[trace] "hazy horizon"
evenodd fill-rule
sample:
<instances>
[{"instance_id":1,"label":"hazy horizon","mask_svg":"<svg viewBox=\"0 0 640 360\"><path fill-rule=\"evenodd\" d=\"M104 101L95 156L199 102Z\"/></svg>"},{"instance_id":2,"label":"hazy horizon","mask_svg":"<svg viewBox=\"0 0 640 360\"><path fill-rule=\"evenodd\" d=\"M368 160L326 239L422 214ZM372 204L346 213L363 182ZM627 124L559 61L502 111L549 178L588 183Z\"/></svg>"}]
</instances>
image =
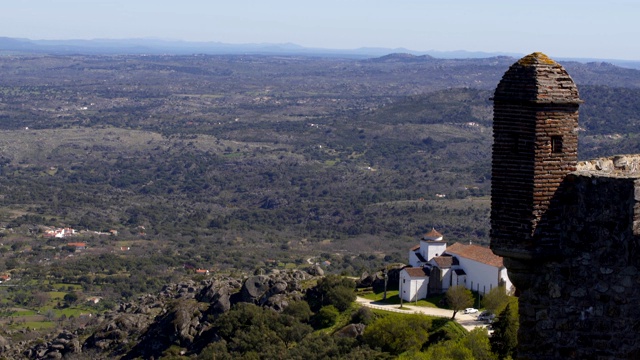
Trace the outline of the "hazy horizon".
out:
<instances>
[{"instance_id":1,"label":"hazy horizon","mask_svg":"<svg viewBox=\"0 0 640 360\"><path fill-rule=\"evenodd\" d=\"M320 3L307 3L291 0L222 2L218 1L186 0L178 3L166 0L107 0L91 2L79 0L34 0L4 4L0 19L0 36L39 40L138 39L198 42L217 42L229 44L294 44L309 48L337 49L380 48L403 48L419 52L434 51L458 51L527 54L538 50L557 58L583 58L640 60L640 48L631 46L640 34L640 27L636 26L636 15L640 13L640 3L629 0L615 0L605 4L594 0L553 2L549 0L514 2L495 0L476 2L468 0L447 2L408 0L393 2L354 0L342 1L330 0Z\"/></svg>"}]
</instances>

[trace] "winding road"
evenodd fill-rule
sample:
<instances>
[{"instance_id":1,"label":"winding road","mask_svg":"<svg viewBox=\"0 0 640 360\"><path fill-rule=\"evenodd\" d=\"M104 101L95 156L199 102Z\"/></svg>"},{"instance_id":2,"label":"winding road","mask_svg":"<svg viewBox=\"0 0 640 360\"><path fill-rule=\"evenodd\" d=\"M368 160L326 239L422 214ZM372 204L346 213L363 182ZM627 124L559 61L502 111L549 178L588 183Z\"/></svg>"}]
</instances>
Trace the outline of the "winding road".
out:
<instances>
[{"instance_id":1,"label":"winding road","mask_svg":"<svg viewBox=\"0 0 640 360\"><path fill-rule=\"evenodd\" d=\"M453 314L452 310L437 308L416 306L404 304L402 309L400 309L398 304L391 304L375 301L360 297L356 297L356 302L362 305L370 308L401 313L412 313L423 314L432 316L452 318ZM477 327L485 327L488 325L483 322L476 320L477 314L465 314L459 311L456 315L455 321L465 328L466 330L470 331Z\"/></svg>"}]
</instances>

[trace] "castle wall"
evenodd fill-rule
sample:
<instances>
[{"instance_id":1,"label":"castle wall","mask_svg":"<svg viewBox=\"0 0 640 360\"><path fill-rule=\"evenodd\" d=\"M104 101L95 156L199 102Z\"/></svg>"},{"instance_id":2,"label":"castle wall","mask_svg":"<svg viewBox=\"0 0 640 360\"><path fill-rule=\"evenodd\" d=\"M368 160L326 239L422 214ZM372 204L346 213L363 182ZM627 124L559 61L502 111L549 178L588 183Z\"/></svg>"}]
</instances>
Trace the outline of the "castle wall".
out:
<instances>
[{"instance_id":1,"label":"castle wall","mask_svg":"<svg viewBox=\"0 0 640 360\"><path fill-rule=\"evenodd\" d=\"M516 359L640 359L640 236L640 155L625 155L577 163L577 134L579 97L576 86L562 67L541 53L533 53L513 64L499 83L494 96L494 139L492 173L491 248L495 254L503 256L511 280L519 292L520 326Z\"/></svg>"},{"instance_id":2,"label":"castle wall","mask_svg":"<svg viewBox=\"0 0 640 360\"><path fill-rule=\"evenodd\" d=\"M564 220L560 223L549 225L560 237L557 260L545 262L532 262L528 264L528 288L520 288L520 327L517 359L640 359L640 292L640 207L640 180L638 176L620 177L597 176L592 173L577 172L567 176L556 195L563 200L553 207Z\"/></svg>"}]
</instances>

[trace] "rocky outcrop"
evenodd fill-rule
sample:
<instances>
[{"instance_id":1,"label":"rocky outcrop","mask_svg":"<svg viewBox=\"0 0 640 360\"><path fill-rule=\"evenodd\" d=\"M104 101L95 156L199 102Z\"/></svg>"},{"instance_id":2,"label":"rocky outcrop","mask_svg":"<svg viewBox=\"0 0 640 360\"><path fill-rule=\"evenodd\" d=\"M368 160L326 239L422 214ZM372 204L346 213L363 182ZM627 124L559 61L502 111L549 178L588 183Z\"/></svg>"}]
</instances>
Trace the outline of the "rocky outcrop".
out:
<instances>
[{"instance_id":1,"label":"rocky outcrop","mask_svg":"<svg viewBox=\"0 0 640 360\"><path fill-rule=\"evenodd\" d=\"M217 279L207 281L204 286L195 297L197 301L211 304L207 312L208 314L218 315L230 310L232 303L231 296L239 291L242 285L238 280L229 278L219 280Z\"/></svg>"},{"instance_id":2,"label":"rocky outcrop","mask_svg":"<svg viewBox=\"0 0 640 360\"><path fill-rule=\"evenodd\" d=\"M50 341L46 342L42 342L31 348L26 350L23 354L26 358L33 359L59 359L68 354L81 352L81 347L77 335L68 331L63 331L57 335L57 337Z\"/></svg>"},{"instance_id":3,"label":"rocky outcrop","mask_svg":"<svg viewBox=\"0 0 640 360\"><path fill-rule=\"evenodd\" d=\"M307 272L296 270L291 272L279 272L268 275L260 275L248 277L244 283L240 291L239 301L242 302L252 303L256 305L269 307L277 311L282 311L288 304L287 299L297 300L302 298L302 289L299 281L309 279L311 276Z\"/></svg>"},{"instance_id":4,"label":"rocky outcrop","mask_svg":"<svg viewBox=\"0 0 640 360\"><path fill-rule=\"evenodd\" d=\"M363 324L349 324L336 332L334 335L338 337L357 338L363 335L366 326Z\"/></svg>"},{"instance_id":5,"label":"rocky outcrop","mask_svg":"<svg viewBox=\"0 0 640 360\"><path fill-rule=\"evenodd\" d=\"M379 292L383 291L385 286L384 282L384 275L382 271L379 271L373 274L363 273L359 280L355 283L358 288L363 288L372 287L374 291ZM399 286L399 281L400 271L407 265L401 264L396 264L387 267L387 289L397 289Z\"/></svg>"},{"instance_id":6,"label":"rocky outcrop","mask_svg":"<svg viewBox=\"0 0 640 360\"><path fill-rule=\"evenodd\" d=\"M6 351L10 350L10 348L9 341L4 338L5 337L0 336L0 355L4 353Z\"/></svg>"},{"instance_id":7,"label":"rocky outcrop","mask_svg":"<svg viewBox=\"0 0 640 360\"><path fill-rule=\"evenodd\" d=\"M216 277L197 283L193 281L165 285L158 294L149 294L141 296L134 301L120 303L113 311L94 320L95 331L81 344L78 335L67 331L60 332L52 341L40 341L36 344L15 346L8 353L9 342L0 337L0 356L15 354L9 358L22 357L38 359L54 359L76 354L98 359L120 358L124 359L143 358L157 358L174 345L186 351L196 351L217 338L212 323L219 315L229 310L237 303L244 302L272 309L279 312L284 310L291 302L303 299L301 282L314 277L305 271L296 270L286 271L272 271L267 275L257 275L246 278L244 282L228 277Z\"/></svg>"},{"instance_id":8,"label":"rocky outcrop","mask_svg":"<svg viewBox=\"0 0 640 360\"><path fill-rule=\"evenodd\" d=\"M148 314L117 313L117 314L108 315L102 325L83 343L83 350L94 350L114 356L123 355L123 350L132 347L140 336L152 322L154 318L150 318Z\"/></svg>"},{"instance_id":9,"label":"rocky outcrop","mask_svg":"<svg viewBox=\"0 0 640 360\"><path fill-rule=\"evenodd\" d=\"M160 297L167 298L194 298L199 289L200 286L193 281L181 282L183 283L165 285L159 294Z\"/></svg>"},{"instance_id":10,"label":"rocky outcrop","mask_svg":"<svg viewBox=\"0 0 640 360\"><path fill-rule=\"evenodd\" d=\"M314 265L304 270L312 276L324 276L324 270L318 265Z\"/></svg>"},{"instance_id":11,"label":"rocky outcrop","mask_svg":"<svg viewBox=\"0 0 640 360\"><path fill-rule=\"evenodd\" d=\"M259 304L261 300L270 289L272 285L273 281L268 276L262 275L256 275L248 278L244 283L241 290L241 301L250 303Z\"/></svg>"},{"instance_id":12,"label":"rocky outcrop","mask_svg":"<svg viewBox=\"0 0 640 360\"><path fill-rule=\"evenodd\" d=\"M207 304L198 302L193 299L180 299L170 303L166 312L156 318L141 337L139 342L125 358L134 358L138 357L147 358L158 358L165 350L174 345L184 348L188 348L193 344L195 339L205 330L208 324L203 320L203 312L207 307Z\"/></svg>"}]
</instances>

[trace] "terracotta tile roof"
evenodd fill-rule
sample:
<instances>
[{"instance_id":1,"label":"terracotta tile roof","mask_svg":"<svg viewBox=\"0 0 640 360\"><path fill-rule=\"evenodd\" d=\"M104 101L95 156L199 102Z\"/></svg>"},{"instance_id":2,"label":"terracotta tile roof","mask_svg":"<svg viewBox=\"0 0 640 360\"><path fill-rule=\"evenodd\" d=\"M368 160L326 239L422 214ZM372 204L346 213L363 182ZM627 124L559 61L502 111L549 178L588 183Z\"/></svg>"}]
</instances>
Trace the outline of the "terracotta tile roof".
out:
<instances>
[{"instance_id":1,"label":"terracotta tile roof","mask_svg":"<svg viewBox=\"0 0 640 360\"><path fill-rule=\"evenodd\" d=\"M433 239L433 240L444 237L444 236L434 229L433 227L432 230L424 235L424 238L427 239Z\"/></svg>"},{"instance_id":2,"label":"terracotta tile roof","mask_svg":"<svg viewBox=\"0 0 640 360\"><path fill-rule=\"evenodd\" d=\"M408 267L403 269L407 272L409 276L414 277L420 277L429 276L430 272L428 268L420 267Z\"/></svg>"},{"instance_id":3,"label":"terracotta tile roof","mask_svg":"<svg viewBox=\"0 0 640 360\"><path fill-rule=\"evenodd\" d=\"M82 247L86 247L86 243L82 242L74 242L72 243L67 243L67 246Z\"/></svg>"},{"instance_id":4,"label":"terracotta tile roof","mask_svg":"<svg viewBox=\"0 0 640 360\"><path fill-rule=\"evenodd\" d=\"M420 249L420 245L419 244L414 246L409 250L413 251L416 251Z\"/></svg>"},{"instance_id":5,"label":"terracotta tile roof","mask_svg":"<svg viewBox=\"0 0 640 360\"><path fill-rule=\"evenodd\" d=\"M485 264L500 268L504 266L502 257L495 255L489 248L476 245L467 245L460 243L456 243L446 248L446 253L454 255L460 257L469 259Z\"/></svg>"},{"instance_id":6,"label":"terracotta tile roof","mask_svg":"<svg viewBox=\"0 0 640 360\"><path fill-rule=\"evenodd\" d=\"M432 259L436 264L439 268L443 269L444 268L450 268L453 264L453 257L444 255L445 256L439 256L435 257Z\"/></svg>"}]
</instances>

